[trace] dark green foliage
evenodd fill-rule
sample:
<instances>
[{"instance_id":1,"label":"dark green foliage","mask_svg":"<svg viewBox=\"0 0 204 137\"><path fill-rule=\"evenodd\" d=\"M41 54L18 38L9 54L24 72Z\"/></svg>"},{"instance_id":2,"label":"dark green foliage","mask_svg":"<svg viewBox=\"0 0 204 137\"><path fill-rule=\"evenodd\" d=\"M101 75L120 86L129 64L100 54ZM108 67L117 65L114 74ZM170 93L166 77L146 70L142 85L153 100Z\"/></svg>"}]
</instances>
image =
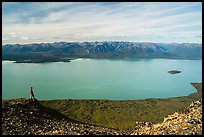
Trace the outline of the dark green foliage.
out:
<instances>
[{"instance_id":1,"label":"dark green foliage","mask_svg":"<svg viewBox=\"0 0 204 137\"><path fill-rule=\"evenodd\" d=\"M124 101L108 100L59 100L41 101L42 104L48 107L55 109L73 119L81 121L87 123L97 125L113 128L122 129L134 129L136 121L145 121L158 123L156 122L162 122L164 117L175 112L175 111L179 111L190 105L191 102L202 98L202 92L196 92L187 96L168 98L159 99L155 98L151 98L142 100L128 100ZM197 83L195 87L202 87L203 84Z\"/></svg>"}]
</instances>

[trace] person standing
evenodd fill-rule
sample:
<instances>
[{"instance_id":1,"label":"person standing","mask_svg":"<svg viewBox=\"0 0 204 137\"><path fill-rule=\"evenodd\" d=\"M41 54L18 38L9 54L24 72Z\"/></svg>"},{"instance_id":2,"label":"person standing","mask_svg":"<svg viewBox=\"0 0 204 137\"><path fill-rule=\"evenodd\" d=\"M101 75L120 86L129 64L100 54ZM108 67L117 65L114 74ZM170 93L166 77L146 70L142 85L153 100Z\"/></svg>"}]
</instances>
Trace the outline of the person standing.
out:
<instances>
[{"instance_id":1,"label":"person standing","mask_svg":"<svg viewBox=\"0 0 204 137\"><path fill-rule=\"evenodd\" d=\"M33 91L33 87L31 87L30 90L31 99L35 99L35 97Z\"/></svg>"}]
</instances>

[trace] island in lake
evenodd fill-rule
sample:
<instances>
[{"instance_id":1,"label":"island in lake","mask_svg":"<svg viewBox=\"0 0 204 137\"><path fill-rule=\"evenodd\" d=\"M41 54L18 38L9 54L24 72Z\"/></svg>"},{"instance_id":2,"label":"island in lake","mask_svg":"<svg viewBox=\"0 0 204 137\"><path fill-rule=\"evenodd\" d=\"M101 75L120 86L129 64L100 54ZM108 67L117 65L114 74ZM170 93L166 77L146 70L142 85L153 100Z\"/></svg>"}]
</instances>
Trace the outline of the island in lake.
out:
<instances>
[{"instance_id":1,"label":"island in lake","mask_svg":"<svg viewBox=\"0 0 204 137\"><path fill-rule=\"evenodd\" d=\"M168 71L168 73L173 74L181 73L181 71L175 70L170 70L172 71Z\"/></svg>"}]
</instances>

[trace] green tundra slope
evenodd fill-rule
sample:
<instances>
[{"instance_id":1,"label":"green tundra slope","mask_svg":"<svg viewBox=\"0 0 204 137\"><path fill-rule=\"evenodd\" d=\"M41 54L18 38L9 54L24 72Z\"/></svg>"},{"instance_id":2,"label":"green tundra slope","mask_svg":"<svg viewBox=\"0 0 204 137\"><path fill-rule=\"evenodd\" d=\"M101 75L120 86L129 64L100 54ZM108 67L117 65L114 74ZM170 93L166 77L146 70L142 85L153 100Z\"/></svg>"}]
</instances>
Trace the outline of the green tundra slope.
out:
<instances>
[{"instance_id":1,"label":"green tundra slope","mask_svg":"<svg viewBox=\"0 0 204 137\"><path fill-rule=\"evenodd\" d=\"M136 121L145 121L157 123L163 121L163 118L175 112L183 109L190 105L192 101L200 100L202 97L202 83L191 83L197 90L199 92L192 93L187 96L168 98L152 98L141 100L127 100L123 101L107 100L74 100L70 99L66 100L57 100L39 101L45 106L54 109L58 111L72 119L90 124L112 128L127 130L128 129L134 129L135 127Z\"/></svg>"}]
</instances>

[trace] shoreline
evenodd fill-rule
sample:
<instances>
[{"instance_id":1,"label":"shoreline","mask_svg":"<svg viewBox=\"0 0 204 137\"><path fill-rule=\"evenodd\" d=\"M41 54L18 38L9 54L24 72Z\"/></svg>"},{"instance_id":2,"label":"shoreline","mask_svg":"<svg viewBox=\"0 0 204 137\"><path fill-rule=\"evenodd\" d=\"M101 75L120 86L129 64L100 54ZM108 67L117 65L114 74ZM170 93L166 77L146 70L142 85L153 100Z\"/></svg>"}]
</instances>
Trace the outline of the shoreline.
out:
<instances>
[{"instance_id":1,"label":"shoreline","mask_svg":"<svg viewBox=\"0 0 204 137\"><path fill-rule=\"evenodd\" d=\"M176 98L189 96L191 94L198 92L202 92L202 86L202 82L192 82L188 84L192 85L195 89L197 91L187 94L189 95L181 96L167 97L161 98L157 97L159 98L153 98L153 97L141 99L123 99L125 100L121 99L123 100L113 99L66 99L68 98L62 99L42 99L39 101L56 101L61 100L68 101L66 100L81 101L114 101L112 102L117 101L138 101L150 99L165 99ZM17 99L22 99L22 97L18 97L20 98L14 98L2 99L2 101L5 100L3 101ZM201 89L197 89L197 87L200 88L201 88ZM200 85L201 83L201 87Z\"/></svg>"},{"instance_id":2,"label":"shoreline","mask_svg":"<svg viewBox=\"0 0 204 137\"><path fill-rule=\"evenodd\" d=\"M45 107L53 109L74 120L89 124L111 128L123 130L134 129L135 127L136 121L150 122L155 123L161 123L163 120L163 118L175 112L180 111L187 107L194 101L202 99L202 83L191 83L197 90L197 92L190 93L189 95L185 96L166 98L151 98L139 100L77 100L71 99L49 100L38 100ZM28 98L17 98L19 99L13 98L15 99L2 100L2 105L7 103L11 104L15 102L26 100Z\"/></svg>"},{"instance_id":3,"label":"shoreline","mask_svg":"<svg viewBox=\"0 0 204 137\"><path fill-rule=\"evenodd\" d=\"M71 60L82 59L87 59L102 60L112 60L127 61L134 61L138 59L165 59L174 61L179 60L202 60L202 58L198 59L197 58L193 59L181 58L150 58L152 57L147 58L149 57L145 58L146 57L140 58L85 58L87 57L83 58L84 57L75 58L67 57L67 59L63 60L60 59L55 61L38 61L28 60L30 61L26 60L18 60L20 61L14 60L9 60L5 59L7 60L2 59L2 62L6 61L5 64L6 62L11 63L26 63L30 64L32 63L36 64L45 63L53 63L58 62L67 63L73 61Z\"/></svg>"}]
</instances>

